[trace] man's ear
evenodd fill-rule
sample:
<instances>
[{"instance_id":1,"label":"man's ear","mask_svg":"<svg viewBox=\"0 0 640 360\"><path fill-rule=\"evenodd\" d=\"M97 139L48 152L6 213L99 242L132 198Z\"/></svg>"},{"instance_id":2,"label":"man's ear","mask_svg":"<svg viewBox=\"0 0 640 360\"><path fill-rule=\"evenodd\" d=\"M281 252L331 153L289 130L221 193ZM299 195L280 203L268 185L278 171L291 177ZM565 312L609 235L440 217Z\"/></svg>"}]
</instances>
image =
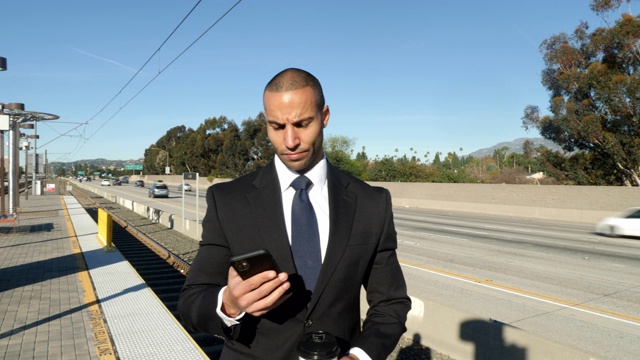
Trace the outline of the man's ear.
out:
<instances>
[{"instance_id":1,"label":"man's ear","mask_svg":"<svg viewBox=\"0 0 640 360\"><path fill-rule=\"evenodd\" d=\"M325 105L325 106L322 111L322 116L323 128L325 128L328 124L330 116L330 110L328 105Z\"/></svg>"}]
</instances>

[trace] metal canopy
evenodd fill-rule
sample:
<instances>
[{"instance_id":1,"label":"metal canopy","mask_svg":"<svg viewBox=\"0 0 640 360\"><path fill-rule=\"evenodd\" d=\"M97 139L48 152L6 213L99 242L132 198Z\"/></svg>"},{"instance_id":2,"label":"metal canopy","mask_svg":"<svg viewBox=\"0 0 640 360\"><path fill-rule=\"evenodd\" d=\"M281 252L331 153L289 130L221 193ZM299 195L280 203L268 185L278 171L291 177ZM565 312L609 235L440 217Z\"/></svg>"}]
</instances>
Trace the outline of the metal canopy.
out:
<instances>
[{"instance_id":1,"label":"metal canopy","mask_svg":"<svg viewBox=\"0 0 640 360\"><path fill-rule=\"evenodd\" d=\"M59 119L58 115L51 114L38 112L21 110L11 109L4 108L2 113L16 118L16 121L20 123L53 120Z\"/></svg>"}]
</instances>

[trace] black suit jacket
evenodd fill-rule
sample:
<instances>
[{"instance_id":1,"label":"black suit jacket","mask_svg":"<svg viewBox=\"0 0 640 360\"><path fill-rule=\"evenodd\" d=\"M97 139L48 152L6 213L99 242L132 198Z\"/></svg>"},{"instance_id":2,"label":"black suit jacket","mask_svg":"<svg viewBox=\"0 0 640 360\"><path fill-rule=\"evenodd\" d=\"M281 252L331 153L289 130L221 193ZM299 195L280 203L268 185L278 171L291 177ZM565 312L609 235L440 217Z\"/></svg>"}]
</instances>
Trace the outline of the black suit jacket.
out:
<instances>
[{"instance_id":1,"label":"black suit jacket","mask_svg":"<svg viewBox=\"0 0 640 360\"><path fill-rule=\"evenodd\" d=\"M190 271L179 301L179 314L184 325L191 330L215 334L226 338L222 359L297 359L296 346L305 333L313 331L326 331L338 337L343 353L351 347L359 347L374 359L386 359L406 329L405 323L410 304L403 275L396 254L397 241L394 227L390 194L386 189L371 186L328 164L327 179L330 213L330 229L328 246L315 291L309 299L297 274L284 222L281 192L273 160L262 169L229 182L212 185L207 192L207 211L204 219L201 245ZM282 271L289 273L293 294L287 301L263 316L256 317L246 314L239 325L227 328L216 313L217 297L221 288L226 285L231 256L260 249L269 249ZM369 310L362 324L360 316L360 287L366 288Z\"/></svg>"}]
</instances>

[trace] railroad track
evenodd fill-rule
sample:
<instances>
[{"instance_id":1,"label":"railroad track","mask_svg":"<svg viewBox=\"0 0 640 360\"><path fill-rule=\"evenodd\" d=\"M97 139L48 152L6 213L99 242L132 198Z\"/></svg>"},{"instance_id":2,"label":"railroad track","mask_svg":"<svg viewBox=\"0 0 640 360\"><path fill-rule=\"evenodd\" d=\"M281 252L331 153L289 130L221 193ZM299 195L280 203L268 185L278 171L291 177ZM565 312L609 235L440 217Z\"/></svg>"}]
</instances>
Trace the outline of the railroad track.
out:
<instances>
[{"instance_id":1,"label":"railroad track","mask_svg":"<svg viewBox=\"0 0 640 360\"><path fill-rule=\"evenodd\" d=\"M139 231L122 219L112 214L114 220L112 228L113 242L117 249L132 266L151 289L178 321L177 307L178 299L189 269L189 264L154 240ZM224 342L221 338L201 333L189 333L195 342L210 359L219 359ZM81 192L74 192L74 195L83 206L89 215L97 222L99 204Z\"/></svg>"}]
</instances>

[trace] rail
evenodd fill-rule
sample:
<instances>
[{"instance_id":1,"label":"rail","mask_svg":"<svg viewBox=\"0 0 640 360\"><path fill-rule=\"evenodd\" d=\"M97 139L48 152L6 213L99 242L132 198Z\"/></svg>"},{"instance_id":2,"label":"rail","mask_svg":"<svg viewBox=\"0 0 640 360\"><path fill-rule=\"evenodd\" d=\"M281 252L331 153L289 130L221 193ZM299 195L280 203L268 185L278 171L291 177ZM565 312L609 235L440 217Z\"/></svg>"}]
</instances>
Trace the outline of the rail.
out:
<instances>
[{"instance_id":1,"label":"rail","mask_svg":"<svg viewBox=\"0 0 640 360\"><path fill-rule=\"evenodd\" d=\"M151 249L156 254L176 269L186 276L189 272L190 266L189 264L159 243L144 233L139 231L138 229L127 221L119 216L115 213L105 208L81 191L72 191L74 196L82 196L85 200L90 202L95 208L101 208L112 216L113 220L128 232Z\"/></svg>"}]
</instances>

